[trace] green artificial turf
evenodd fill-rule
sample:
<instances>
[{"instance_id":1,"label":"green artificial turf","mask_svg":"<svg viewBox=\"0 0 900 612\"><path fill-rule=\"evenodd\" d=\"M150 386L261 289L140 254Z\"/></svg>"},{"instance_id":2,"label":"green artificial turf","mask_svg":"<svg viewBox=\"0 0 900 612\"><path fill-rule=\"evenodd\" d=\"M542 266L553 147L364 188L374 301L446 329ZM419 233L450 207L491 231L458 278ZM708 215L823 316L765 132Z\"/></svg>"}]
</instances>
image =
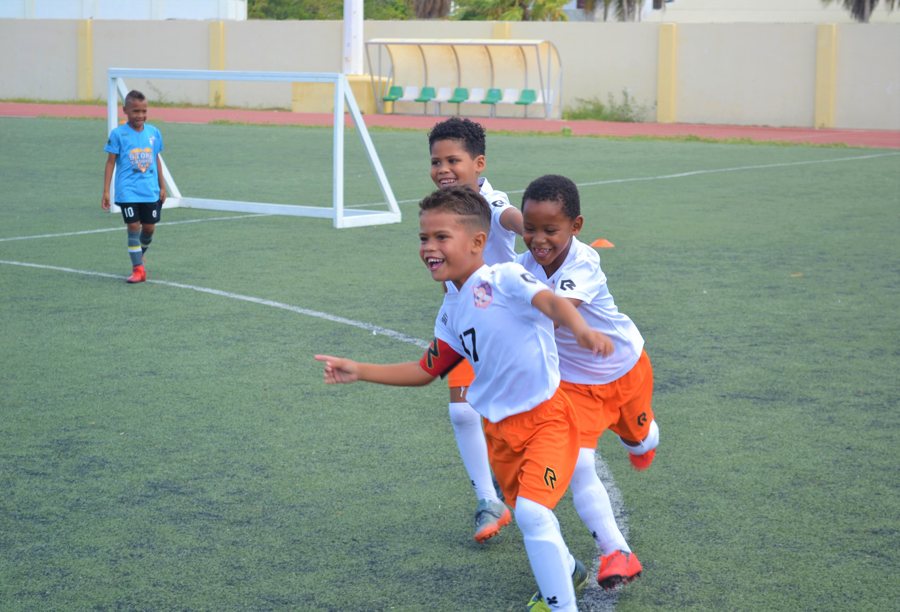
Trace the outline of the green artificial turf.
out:
<instances>
[{"instance_id":1,"label":"green artificial turf","mask_svg":"<svg viewBox=\"0 0 900 612\"><path fill-rule=\"evenodd\" d=\"M419 261L415 202L431 190L425 133L380 131L371 134L404 214L401 224L335 231L328 220L166 209L147 257L149 283L131 287L121 217L101 212L103 121L1 118L0 123L0 317L0 610L90 609L193 610L520 610L535 589L516 527L482 547L470 540L474 504L446 414L447 388L400 389L368 385L326 386L313 354L323 352L373 361L417 360L422 350L414 342L321 318L329 314L427 341L441 293ZM616 245L600 252L616 303L641 327L654 367L661 442L653 468L636 474L611 433L599 447L623 499L630 541L646 571L614 599L617 609L880 610L896 608L900 519L897 468L900 232L900 156L894 151L489 134L486 176L517 204L528 181L544 173L564 173L580 184L587 242L602 236ZM159 124L166 142L165 157L184 195L330 205L331 134L327 129ZM347 201L352 207L382 200L353 131L348 132ZM557 509L565 536L575 556L591 561L594 545L566 498Z\"/></svg>"}]
</instances>

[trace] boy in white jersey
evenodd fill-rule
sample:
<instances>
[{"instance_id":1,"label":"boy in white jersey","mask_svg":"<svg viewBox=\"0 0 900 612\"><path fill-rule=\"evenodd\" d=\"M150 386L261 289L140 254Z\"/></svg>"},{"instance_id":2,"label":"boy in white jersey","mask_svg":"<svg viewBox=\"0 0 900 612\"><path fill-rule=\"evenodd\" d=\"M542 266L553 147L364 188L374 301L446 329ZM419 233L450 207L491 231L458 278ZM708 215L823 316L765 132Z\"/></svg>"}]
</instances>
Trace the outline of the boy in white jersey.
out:
<instances>
[{"instance_id":1,"label":"boy in white jersey","mask_svg":"<svg viewBox=\"0 0 900 612\"><path fill-rule=\"evenodd\" d=\"M325 382L331 384L362 380L392 385L419 386L429 383L466 357L477 373L468 393L471 404L484 418L490 463L516 518L535 579L543 595L529 601L530 610L576 610L575 589L586 580L585 568L570 555L552 510L567 489L578 454L578 429L573 407L564 393L560 392L557 354L553 334L554 323L571 330L578 343L598 359L608 355L612 344L606 336L590 328L569 301L558 297L515 262L485 266L482 255L490 226L489 204L478 194L464 187L436 191L420 203L420 256L436 282L452 282L456 291L447 293L435 323L435 339L420 361L391 364L371 364L318 354L315 359L325 362Z\"/></svg>"},{"instance_id":2,"label":"boy in white jersey","mask_svg":"<svg viewBox=\"0 0 900 612\"><path fill-rule=\"evenodd\" d=\"M123 109L128 121L112 131L104 149L108 154L105 169L101 206L105 211L111 207L110 184L115 171L115 202L120 208L127 227L127 239L128 251L132 266L132 274L125 280L129 283L145 282L146 278L143 256L150 244L166 198L165 182L160 170L159 155L163 148L162 135L156 127L146 122L147 104L144 94L133 89L126 95Z\"/></svg>"},{"instance_id":3,"label":"boy in white jersey","mask_svg":"<svg viewBox=\"0 0 900 612\"><path fill-rule=\"evenodd\" d=\"M436 187L443 189L466 186L480 193L490 203L491 225L483 255L486 265L513 261L516 255L514 251L516 235L522 235L522 216L520 211L510 204L507 194L494 189L482 174L486 165L486 138L483 126L468 119L453 117L435 125L428 136L431 159L431 177ZM468 362L462 361L447 377L450 394L449 415L460 455L474 490L477 502L474 518L474 540L484 542L496 535L511 521L510 512L499 498L494 488L480 416L467 401L466 393L474 378L474 373ZM445 291L455 291L452 283L448 283Z\"/></svg>"},{"instance_id":4,"label":"boy in white jersey","mask_svg":"<svg viewBox=\"0 0 900 612\"><path fill-rule=\"evenodd\" d=\"M603 430L610 429L617 434L628 452L632 465L640 471L652 464L659 438L659 432L651 405L653 384L652 366L644 348L644 340L632 320L618 310L608 289L598 254L576 238L582 226L578 189L572 181L562 176L548 175L535 180L524 191L522 207L525 225L524 241L529 250L517 259L528 271L574 305L591 326L604 332L615 344L615 352L609 359L596 360L579 346L568 329L556 329L556 342L560 359L561 385L576 407L580 430L580 452L571 486L576 510L591 532L602 553L597 579L603 588L610 589L640 576L642 567L617 527L607 493L595 470L595 449Z\"/></svg>"}]
</instances>

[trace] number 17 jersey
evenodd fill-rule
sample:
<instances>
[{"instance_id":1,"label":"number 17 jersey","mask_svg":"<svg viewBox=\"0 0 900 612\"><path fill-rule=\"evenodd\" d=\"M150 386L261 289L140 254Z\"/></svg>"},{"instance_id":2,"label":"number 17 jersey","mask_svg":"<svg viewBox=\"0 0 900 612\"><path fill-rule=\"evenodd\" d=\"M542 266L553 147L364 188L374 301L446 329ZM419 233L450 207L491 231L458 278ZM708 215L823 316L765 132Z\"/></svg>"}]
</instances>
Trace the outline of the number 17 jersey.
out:
<instances>
[{"instance_id":1,"label":"number 17 jersey","mask_svg":"<svg viewBox=\"0 0 900 612\"><path fill-rule=\"evenodd\" d=\"M532 305L531 301L538 292L549 289L517 263L504 263L491 266L483 266L470 276L458 292L447 292L435 323L435 337L447 343L459 354L466 357L475 371L475 379L468 390L467 399L476 411L493 424L509 416L527 411L552 397L559 385L559 364L552 321Z\"/></svg>"}]
</instances>

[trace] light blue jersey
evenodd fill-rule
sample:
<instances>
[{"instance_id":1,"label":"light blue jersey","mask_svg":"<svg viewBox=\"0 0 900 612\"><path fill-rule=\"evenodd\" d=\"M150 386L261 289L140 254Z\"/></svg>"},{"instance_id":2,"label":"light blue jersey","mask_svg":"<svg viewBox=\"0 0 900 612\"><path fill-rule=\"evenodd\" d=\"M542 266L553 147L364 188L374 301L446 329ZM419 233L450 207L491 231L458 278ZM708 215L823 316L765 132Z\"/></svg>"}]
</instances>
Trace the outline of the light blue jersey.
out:
<instances>
[{"instance_id":1,"label":"light blue jersey","mask_svg":"<svg viewBox=\"0 0 900 612\"><path fill-rule=\"evenodd\" d=\"M157 156L163 149L163 140L160 132L155 126L145 123L142 130L138 133L127 123L119 126L110 133L108 142L104 148L106 152L116 155L115 189L115 203L143 203L156 202L160 196Z\"/></svg>"}]
</instances>

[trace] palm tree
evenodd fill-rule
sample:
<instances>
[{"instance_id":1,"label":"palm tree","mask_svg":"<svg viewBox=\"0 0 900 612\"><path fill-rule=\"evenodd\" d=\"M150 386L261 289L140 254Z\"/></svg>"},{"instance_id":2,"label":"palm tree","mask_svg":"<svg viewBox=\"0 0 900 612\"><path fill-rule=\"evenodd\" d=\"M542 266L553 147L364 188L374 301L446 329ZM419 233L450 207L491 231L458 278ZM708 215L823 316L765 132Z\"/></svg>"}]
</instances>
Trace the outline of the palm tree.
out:
<instances>
[{"instance_id":1,"label":"palm tree","mask_svg":"<svg viewBox=\"0 0 900 612\"><path fill-rule=\"evenodd\" d=\"M603 5L603 21L608 21L611 8L615 8L616 19L620 21L638 21L640 16L642 3L642 0L584 0L582 9L588 19L593 20L595 12L599 1Z\"/></svg>"},{"instance_id":2,"label":"palm tree","mask_svg":"<svg viewBox=\"0 0 900 612\"><path fill-rule=\"evenodd\" d=\"M850 11L851 16L858 21L864 23L868 23L870 19L873 10L878 4L880 0L840 0L845 9ZM894 10L897 4L897 0L886 0L886 4L890 10ZM826 6L831 4L837 0L822 0Z\"/></svg>"},{"instance_id":3,"label":"palm tree","mask_svg":"<svg viewBox=\"0 0 900 612\"><path fill-rule=\"evenodd\" d=\"M440 19L445 18L449 15L451 4L451 0L414 0L414 10L416 19Z\"/></svg>"}]
</instances>

